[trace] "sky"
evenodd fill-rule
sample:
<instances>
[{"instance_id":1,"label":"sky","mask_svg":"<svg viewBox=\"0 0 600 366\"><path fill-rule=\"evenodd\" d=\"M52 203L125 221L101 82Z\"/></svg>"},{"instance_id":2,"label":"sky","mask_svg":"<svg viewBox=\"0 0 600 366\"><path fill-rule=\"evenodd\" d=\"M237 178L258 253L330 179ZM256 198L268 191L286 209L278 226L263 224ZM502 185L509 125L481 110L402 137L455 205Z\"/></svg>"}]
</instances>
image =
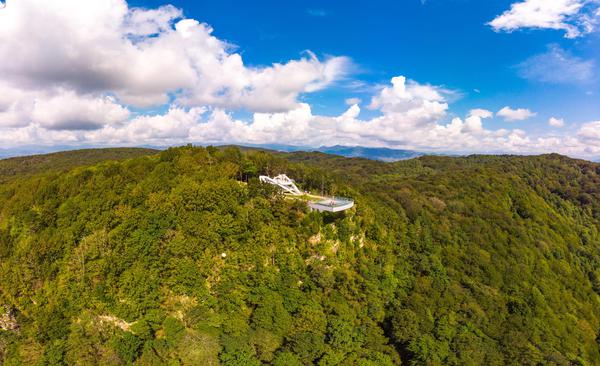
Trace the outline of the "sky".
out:
<instances>
[{"instance_id":1,"label":"sky","mask_svg":"<svg viewBox=\"0 0 600 366\"><path fill-rule=\"evenodd\" d=\"M335 145L385 147L437 153L498 153L531 154L556 152L576 157L600 158L600 0L504 0L302 1L267 1L57 0L0 0L0 148L71 146L168 146L184 144L272 144L314 147Z\"/></svg>"}]
</instances>

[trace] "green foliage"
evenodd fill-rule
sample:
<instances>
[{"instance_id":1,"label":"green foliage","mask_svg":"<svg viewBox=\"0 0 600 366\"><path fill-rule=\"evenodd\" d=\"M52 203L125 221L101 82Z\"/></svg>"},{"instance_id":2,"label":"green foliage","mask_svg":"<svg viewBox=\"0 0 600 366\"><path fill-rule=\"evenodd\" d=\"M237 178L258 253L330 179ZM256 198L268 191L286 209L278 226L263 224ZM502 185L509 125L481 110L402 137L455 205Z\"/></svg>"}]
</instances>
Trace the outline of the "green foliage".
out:
<instances>
[{"instance_id":1,"label":"green foliage","mask_svg":"<svg viewBox=\"0 0 600 366\"><path fill-rule=\"evenodd\" d=\"M112 338L109 344L113 347L119 356L125 363L129 364L138 358L143 342L139 337L129 332L125 332L120 336L116 336Z\"/></svg>"},{"instance_id":2,"label":"green foliage","mask_svg":"<svg viewBox=\"0 0 600 366\"><path fill-rule=\"evenodd\" d=\"M155 154L156 150L140 148L108 148L104 149L85 149L72 151L60 152L49 154L10 158L0 160L0 182L4 182L15 177L43 173L50 171L66 171L78 166L84 166L110 160L121 160Z\"/></svg>"},{"instance_id":3,"label":"green foliage","mask_svg":"<svg viewBox=\"0 0 600 366\"><path fill-rule=\"evenodd\" d=\"M276 154L263 151L185 146L146 156L153 151L108 150L76 152L0 162L0 319L16 322L18 329L0 330L0 364L147 365L263 365L400 365L600 364L600 165L553 155L534 157L476 156L462 158L426 157L391 164L312 153ZM356 208L341 214L309 213L304 202L286 198L271 186L260 184L258 175L284 173L292 176L303 189L355 197Z\"/></svg>"}]
</instances>

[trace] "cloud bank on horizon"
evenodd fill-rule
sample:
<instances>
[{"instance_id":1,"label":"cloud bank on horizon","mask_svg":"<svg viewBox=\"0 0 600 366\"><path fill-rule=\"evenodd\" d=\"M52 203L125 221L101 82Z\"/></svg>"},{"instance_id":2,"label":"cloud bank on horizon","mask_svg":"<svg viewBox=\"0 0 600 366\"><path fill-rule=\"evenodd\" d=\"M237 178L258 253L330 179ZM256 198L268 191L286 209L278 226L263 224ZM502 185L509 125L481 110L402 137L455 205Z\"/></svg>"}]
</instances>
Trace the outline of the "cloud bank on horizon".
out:
<instances>
[{"instance_id":1,"label":"cloud bank on horizon","mask_svg":"<svg viewBox=\"0 0 600 366\"><path fill-rule=\"evenodd\" d=\"M353 60L344 56L319 57L308 50L296 59L264 66L248 66L235 46L214 36L210 25L184 16L183 10L169 5L151 9L130 7L125 0L8 0L0 12L0 59L0 123L0 147L15 147L23 145L169 145L190 142L210 144L231 143L310 145L357 145L412 149L424 151L530 153L556 152L583 157L600 155L600 121L585 122L565 133L554 132L533 136L518 127L520 123L534 117L537 113L524 107L507 106L495 112L474 106L465 116L455 116L449 108L456 94L447 88L413 80L401 75L378 87L367 102L348 94L346 112L336 116L318 115L302 96L320 92L352 78ZM596 1L572 0L527 0L515 4L488 24L495 30L511 32L523 28L563 30L568 38L580 37L593 31L599 14ZM578 78L589 79L592 66L576 58ZM570 62L558 47L549 49L550 62ZM536 73L526 62L520 66L522 73L532 78L545 77ZM556 115L546 123L556 130L565 125L565 120ZM507 121L505 127L491 128L485 123L495 117ZM235 111L250 111L250 118L235 118ZM365 107L373 117L360 118Z\"/></svg>"}]
</instances>

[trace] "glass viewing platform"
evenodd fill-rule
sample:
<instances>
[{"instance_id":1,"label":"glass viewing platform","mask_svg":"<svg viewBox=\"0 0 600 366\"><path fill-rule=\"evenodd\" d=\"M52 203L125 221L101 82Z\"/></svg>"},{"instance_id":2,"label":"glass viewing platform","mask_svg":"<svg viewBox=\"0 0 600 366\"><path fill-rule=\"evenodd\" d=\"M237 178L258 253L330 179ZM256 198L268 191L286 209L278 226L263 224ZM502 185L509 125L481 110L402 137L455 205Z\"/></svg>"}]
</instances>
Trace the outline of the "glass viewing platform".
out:
<instances>
[{"instance_id":1,"label":"glass viewing platform","mask_svg":"<svg viewBox=\"0 0 600 366\"><path fill-rule=\"evenodd\" d=\"M321 212L325 211L330 212L339 212L347 210L354 206L354 200L348 198L340 197L331 197L319 201L313 202L309 202L308 204L311 209Z\"/></svg>"}]
</instances>

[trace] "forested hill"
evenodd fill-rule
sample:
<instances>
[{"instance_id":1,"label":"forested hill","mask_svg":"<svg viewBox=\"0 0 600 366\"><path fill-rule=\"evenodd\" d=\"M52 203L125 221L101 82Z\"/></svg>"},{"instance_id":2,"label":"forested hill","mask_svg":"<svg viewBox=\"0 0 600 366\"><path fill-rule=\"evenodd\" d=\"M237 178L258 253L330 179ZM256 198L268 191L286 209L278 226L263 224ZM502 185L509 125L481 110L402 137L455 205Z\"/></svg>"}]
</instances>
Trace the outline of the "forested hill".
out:
<instances>
[{"instance_id":1,"label":"forested hill","mask_svg":"<svg viewBox=\"0 0 600 366\"><path fill-rule=\"evenodd\" d=\"M114 365L449 365L600 365L600 165L553 155L535 157L477 156L460 158L426 157L393 163L344 158L315 153L272 154L262 151L184 147L118 161L94 162L67 170L51 163L23 174L17 172L0 184L0 361L5 365L33 364ZM354 197L356 208L341 214L310 213L304 202L287 199L257 182L257 175L284 173L295 179L302 189Z\"/></svg>"},{"instance_id":2,"label":"forested hill","mask_svg":"<svg viewBox=\"0 0 600 366\"><path fill-rule=\"evenodd\" d=\"M85 149L53 153L41 155L33 155L21 157L14 157L0 160L0 182L4 182L13 177L28 174L65 171L80 166L89 165L110 160L123 160L157 153L157 150L142 148L107 148L103 149Z\"/></svg>"}]
</instances>

